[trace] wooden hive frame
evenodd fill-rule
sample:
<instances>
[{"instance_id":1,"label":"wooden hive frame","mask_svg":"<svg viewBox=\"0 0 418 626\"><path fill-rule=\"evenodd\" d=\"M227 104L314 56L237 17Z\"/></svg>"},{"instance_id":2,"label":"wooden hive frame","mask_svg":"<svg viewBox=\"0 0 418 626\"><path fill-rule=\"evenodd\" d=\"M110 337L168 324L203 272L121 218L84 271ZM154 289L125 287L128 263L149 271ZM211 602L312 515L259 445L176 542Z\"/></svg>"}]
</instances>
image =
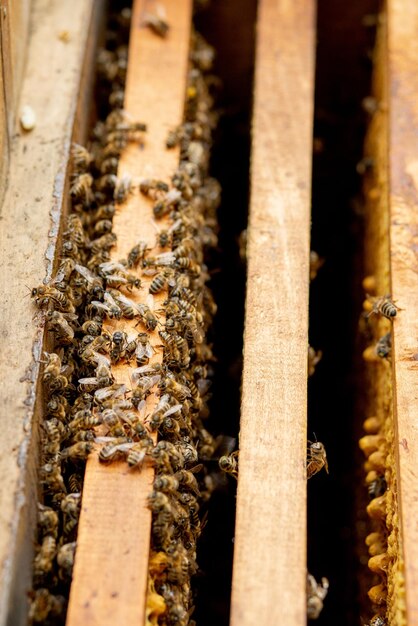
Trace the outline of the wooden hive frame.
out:
<instances>
[{"instance_id":1,"label":"wooden hive frame","mask_svg":"<svg viewBox=\"0 0 418 626\"><path fill-rule=\"evenodd\" d=\"M231 621L232 626L262 622L301 626L306 620L306 486L305 473L310 205L315 27L314 3L301 0L293 3L259 0L254 106L245 345L239 475ZM8 184L2 207L2 293L8 293L1 318L3 402L4 419L0 473L8 478L1 491L0 550L1 575L0 624L25 624L25 592L28 587L34 522L37 409L36 397L43 330L25 293L25 284L36 285L51 274L65 206L66 176L71 138L84 138L87 120L85 103L77 97L92 80L80 67L92 68L92 54L102 11L101 3L75 1L68 7L57 1L33 0L32 7L35 27L30 38L25 71L22 50L9 65L3 13L1 81L10 101L0 98L1 150L10 156ZM402 309L394 325L394 351L393 362L395 433L405 577L407 624L418 626L416 567L418 545L416 519L417 486L415 478L417 455L415 372L417 326L416 201L417 172L413 131L418 123L412 95L418 93L415 69L418 57L414 27L418 20L418 11L412 1L388 1L388 92L386 128L388 163L384 165L390 214L390 259L393 297ZM137 542L139 523L146 539L137 545L137 559L126 566L139 573L120 590L107 588L103 571L97 567L104 554L88 555L89 525L102 504L94 497L105 474L114 476L116 488L128 491L128 482L120 468L100 470L94 456L88 463L84 507L80 524L80 540L67 624L113 623L122 616L109 610L109 593L126 593L124 624L138 624L144 611L150 515L144 505L152 473L135 474L135 521L118 540ZM130 61L126 108L142 121L163 83L172 78L171 100L154 117L164 122L150 131L147 158L161 170L164 157L167 176L175 165L177 153L167 153L159 147L167 130L181 119L186 73L191 9L189 0L166 4L173 35L166 43L148 36L137 21L144 4L139 0L135 5ZM28 102L39 116L34 132L13 137L16 119L10 116L12 92L14 109ZM154 75L156 45L175 59L166 74ZM91 576L107 592L87 606L85 579ZM101 515L95 529L104 544L114 540L114 530ZM137 209L138 196L120 213L120 246L129 248L131 241L123 242L124 216ZM135 176L138 164L127 151L120 167ZM53 89L57 74L67 89ZM64 29L71 35L67 44L58 37ZM19 250L26 262L10 261ZM44 109L52 112L47 124L41 118ZM10 67L15 68L15 86L11 88ZM22 32L27 32L27 20L22 19ZM274 272L265 272L267 261ZM106 508L106 515L112 515L115 509ZM36 88L43 81L42 93Z\"/></svg>"}]
</instances>

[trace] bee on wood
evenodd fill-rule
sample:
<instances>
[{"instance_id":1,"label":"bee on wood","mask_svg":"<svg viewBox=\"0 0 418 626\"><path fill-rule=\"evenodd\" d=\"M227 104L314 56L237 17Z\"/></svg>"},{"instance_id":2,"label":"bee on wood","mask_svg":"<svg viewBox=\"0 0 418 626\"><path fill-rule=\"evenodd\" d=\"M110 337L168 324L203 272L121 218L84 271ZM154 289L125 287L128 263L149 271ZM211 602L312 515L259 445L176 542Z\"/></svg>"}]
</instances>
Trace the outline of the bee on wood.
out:
<instances>
[{"instance_id":1,"label":"bee on wood","mask_svg":"<svg viewBox=\"0 0 418 626\"><path fill-rule=\"evenodd\" d=\"M379 339L375 347L375 351L378 357L383 358L388 358L390 355L392 346L391 333L389 332Z\"/></svg>"},{"instance_id":2,"label":"bee on wood","mask_svg":"<svg viewBox=\"0 0 418 626\"><path fill-rule=\"evenodd\" d=\"M140 314L142 324L144 325L147 331L154 331L158 324L158 320L154 313L148 305L143 303L138 303L136 307Z\"/></svg>"},{"instance_id":3,"label":"bee on wood","mask_svg":"<svg viewBox=\"0 0 418 626\"><path fill-rule=\"evenodd\" d=\"M64 514L63 529L65 535L69 536L76 527L78 523L79 516L81 504L81 493L74 492L67 495L62 499L61 504L61 510Z\"/></svg>"},{"instance_id":4,"label":"bee on wood","mask_svg":"<svg viewBox=\"0 0 418 626\"><path fill-rule=\"evenodd\" d=\"M148 245L145 241L141 241L137 244L129 251L127 259L127 268L133 268L137 267L139 263L143 261L148 250Z\"/></svg>"},{"instance_id":5,"label":"bee on wood","mask_svg":"<svg viewBox=\"0 0 418 626\"><path fill-rule=\"evenodd\" d=\"M41 285L32 289L31 295L35 300L36 305L40 308L47 308L51 302L52 303L54 310L56 306L59 310L71 313L75 313L75 307L67 295L54 287L43 285Z\"/></svg>"},{"instance_id":6,"label":"bee on wood","mask_svg":"<svg viewBox=\"0 0 418 626\"><path fill-rule=\"evenodd\" d=\"M170 279L173 275L173 272L169 270L165 270L165 271L158 273L153 279L150 284L149 289L149 293L154 295L158 293L164 289L168 284Z\"/></svg>"},{"instance_id":7,"label":"bee on wood","mask_svg":"<svg viewBox=\"0 0 418 626\"><path fill-rule=\"evenodd\" d=\"M149 341L149 335L146 333L139 333L137 339L137 343L135 351L135 356L138 366L142 366L147 364L155 352L154 349Z\"/></svg>"},{"instance_id":8,"label":"bee on wood","mask_svg":"<svg viewBox=\"0 0 418 626\"><path fill-rule=\"evenodd\" d=\"M321 360L322 358L322 351L318 350L319 351L315 351L309 344L308 346L308 377L312 376L314 374L316 366Z\"/></svg>"},{"instance_id":9,"label":"bee on wood","mask_svg":"<svg viewBox=\"0 0 418 626\"><path fill-rule=\"evenodd\" d=\"M115 187L113 196L116 204L123 204L127 200L129 196L133 191L133 183L131 177L125 174L122 178L118 179L117 183Z\"/></svg>"},{"instance_id":10,"label":"bee on wood","mask_svg":"<svg viewBox=\"0 0 418 626\"><path fill-rule=\"evenodd\" d=\"M142 25L149 28L153 32L157 35L162 38L166 38L168 34L169 30L169 25L165 17L162 5L158 5L157 8L159 9L158 14L156 12L155 14L147 12L143 14Z\"/></svg>"},{"instance_id":11,"label":"bee on wood","mask_svg":"<svg viewBox=\"0 0 418 626\"><path fill-rule=\"evenodd\" d=\"M319 270L323 265L324 263L324 259L319 256L315 251L311 250L310 253L310 279L311 281L315 279Z\"/></svg>"},{"instance_id":12,"label":"bee on wood","mask_svg":"<svg viewBox=\"0 0 418 626\"><path fill-rule=\"evenodd\" d=\"M132 446L128 452L127 457L127 463L130 468L141 468L146 456L148 455L151 450L153 446L153 442L150 437L146 437L139 442L137 442Z\"/></svg>"},{"instance_id":13,"label":"bee on wood","mask_svg":"<svg viewBox=\"0 0 418 626\"><path fill-rule=\"evenodd\" d=\"M165 440L162 440L155 446L150 455L153 459L159 471L171 473L184 469L184 458L182 452L173 444Z\"/></svg>"},{"instance_id":14,"label":"bee on wood","mask_svg":"<svg viewBox=\"0 0 418 626\"><path fill-rule=\"evenodd\" d=\"M38 502L38 526L43 536L50 535L57 539L58 533L58 527L59 521L58 514L53 509Z\"/></svg>"},{"instance_id":15,"label":"bee on wood","mask_svg":"<svg viewBox=\"0 0 418 626\"><path fill-rule=\"evenodd\" d=\"M65 316L61 312L49 310L46 314L48 329L54 332L54 337L56 342L61 345L71 345L74 341L74 330L67 320Z\"/></svg>"},{"instance_id":16,"label":"bee on wood","mask_svg":"<svg viewBox=\"0 0 418 626\"><path fill-rule=\"evenodd\" d=\"M86 410L84 411L80 411L81 415L77 415L68 425L68 429L71 434L75 434L80 430L89 430L94 428L102 423L100 417L96 415L94 417L90 410Z\"/></svg>"},{"instance_id":17,"label":"bee on wood","mask_svg":"<svg viewBox=\"0 0 418 626\"><path fill-rule=\"evenodd\" d=\"M165 376L161 381L158 386L163 391L167 391L171 393L179 402L183 402L191 396L191 392L187 386L180 383L168 376Z\"/></svg>"},{"instance_id":18,"label":"bee on wood","mask_svg":"<svg viewBox=\"0 0 418 626\"><path fill-rule=\"evenodd\" d=\"M115 331L112 336L112 343L110 352L111 362L115 363L125 356L125 352L127 343L127 334L123 331Z\"/></svg>"},{"instance_id":19,"label":"bee on wood","mask_svg":"<svg viewBox=\"0 0 418 626\"><path fill-rule=\"evenodd\" d=\"M327 473L329 473L326 453L324 445L320 442L317 441L313 442L308 441L309 445L308 457L307 462L307 478L310 478L324 468Z\"/></svg>"},{"instance_id":20,"label":"bee on wood","mask_svg":"<svg viewBox=\"0 0 418 626\"><path fill-rule=\"evenodd\" d=\"M107 286L112 287L117 287L125 285L131 292L134 287L140 290L141 284L141 280L136 275L126 271L126 267L121 263L110 261L99 266L99 270L106 280Z\"/></svg>"},{"instance_id":21,"label":"bee on wood","mask_svg":"<svg viewBox=\"0 0 418 626\"><path fill-rule=\"evenodd\" d=\"M35 557L34 562L34 579L37 581L44 580L51 571L53 567L53 561L56 555L57 549L56 540L53 535L46 535L43 540L38 552Z\"/></svg>"},{"instance_id":22,"label":"bee on wood","mask_svg":"<svg viewBox=\"0 0 418 626\"><path fill-rule=\"evenodd\" d=\"M53 595L45 588L41 588L34 591L30 591L28 595L31 601L29 611L29 623L44 624L50 618L61 618L64 612L66 602L64 597L60 595L59 596Z\"/></svg>"},{"instance_id":23,"label":"bee on wood","mask_svg":"<svg viewBox=\"0 0 418 626\"><path fill-rule=\"evenodd\" d=\"M66 238L79 247L84 247L86 243L86 237L82 221L79 215L73 214L67 217L67 228L63 235L65 239Z\"/></svg>"},{"instance_id":24,"label":"bee on wood","mask_svg":"<svg viewBox=\"0 0 418 626\"><path fill-rule=\"evenodd\" d=\"M73 143L71 147L71 154L75 170L79 173L86 172L90 166L93 161L93 157L84 146L76 143Z\"/></svg>"},{"instance_id":25,"label":"bee on wood","mask_svg":"<svg viewBox=\"0 0 418 626\"><path fill-rule=\"evenodd\" d=\"M308 619L318 619L323 607L323 602L328 592L329 586L329 582L327 578L323 577L320 585L312 575L308 573L307 578L307 615Z\"/></svg>"},{"instance_id":26,"label":"bee on wood","mask_svg":"<svg viewBox=\"0 0 418 626\"><path fill-rule=\"evenodd\" d=\"M68 379L62 373L63 370L60 357L55 353L45 353L44 354L47 360L42 377L43 382L48 386L49 392L60 391L64 390L68 385Z\"/></svg>"},{"instance_id":27,"label":"bee on wood","mask_svg":"<svg viewBox=\"0 0 418 626\"><path fill-rule=\"evenodd\" d=\"M373 314L379 314L391 320L396 316L399 309L394 303L391 299L391 295L385 295L385 296L369 299L372 304L372 309L369 314L369 318Z\"/></svg>"},{"instance_id":28,"label":"bee on wood","mask_svg":"<svg viewBox=\"0 0 418 626\"><path fill-rule=\"evenodd\" d=\"M160 401L157 406L150 419L149 426L150 430L154 431L158 430L162 423L168 418L172 415L178 412L182 409L182 404L176 404L172 407L171 404L167 407L168 401L163 400L163 402ZM168 394L164 394L163 399L168 396Z\"/></svg>"},{"instance_id":29,"label":"bee on wood","mask_svg":"<svg viewBox=\"0 0 418 626\"><path fill-rule=\"evenodd\" d=\"M228 455L221 456L218 462L219 466L222 471L227 473L234 477L237 481L238 477L238 459L239 451L234 451L232 454Z\"/></svg>"},{"instance_id":30,"label":"bee on wood","mask_svg":"<svg viewBox=\"0 0 418 626\"><path fill-rule=\"evenodd\" d=\"M155 193L161 192L166 193L169 191L169 185L163 181L156 179L142 179L139 184L139 189L142 194L146 196L150 196L155 197Z\"/></svg>"},{"instance_id":31,"label":"bee on wood","mask_svg":"<svg viewBox=\"0 0 418 626\"><path fill-rule=\"evenodd\" d=\"M61 459L65 459L70 460L73 462L78 461L82 461L86 460L93 448L92 442L79 442L68 447L61 451Z\"/></svg>"},{"instance_id":32,"label":"bee on wood","mask_svg":"<svg viewBox=\"0 0 418 626\"><path fill-rule=\"evenodd\" d=\"M63 580L67 580L71 579L72 572L74 563L74 559L76 548L76 541L64 544L58 549L57 557L57 561L59 568L59 577Z\"/></svg>"},{"instance_id":33,"label":"bee on wood","mask_svg":"<svg viewBox=\"0 0 418 626\"><path fill-rule=\"evenodd\" d=\"M114 232L110 233L107 233L91 241L89 246L93 254L96 254L101 252L110 250L111 248L115 246L117 238Z\"/></svg>"},{"instance_id":34,"label":"bee on wood","mask_svg":"<svg viewBox=\"0 0 418 626\"><path fill-rule=\"evenodd\" d=\"M183 134L182 130L182 126L169 130L166 141L166 148L171 149L177 146L180 142L182 138Z\"/></svg>"},{"instance_id":35,"label":"bee on wood","mask_svg":"<svg viewBox=\"0 0 418 626\"><path fill-rule=\"evenodd\" d=\"M64 421L66 416L66 412L68 404L66 398L60 395L52 395L49 400L47 404L47 411L48 417L57 417L60 421Z\"/></svg>"},{"instance_id":36,"label":"bee on wood","mask_svg":"<svg viewBox=\"0 0 418 626\"><path fill-rule=\"evenodd\" d=\"M116 460L121 457L126 458L127 455L130 449L134 444L130 439L125 436L121 436L117 437L113 436L96 438L96 443L104 443L104 444L99 453L99 461L103 463L108 463Z\"/></svg>"},{"instance_id":37,"label":"bee on wood","mask_svg":"<svg viewBox=\"0 0 418 626\"><path fill-rule=\"evenodd\" d=\"M81 325L81 330L86 334L92 336L100 336L102 331L103 324L102 320L100 316L97 316L88 320Z\"/></svg>"},{"instance_id":38,"label":"bee on wood","mask_svg":"<svg viewBox=\"0 0 418 626\"><path fill-rule=\"evenodd\" d=\"M84 206L90 206L94 199L94 195L92 190L93 178L90 173L82 173L84 174L79 174L73 177L72 183L70 187L70 195L76 200L82 202Z\"/></svg>"}]
</instances>

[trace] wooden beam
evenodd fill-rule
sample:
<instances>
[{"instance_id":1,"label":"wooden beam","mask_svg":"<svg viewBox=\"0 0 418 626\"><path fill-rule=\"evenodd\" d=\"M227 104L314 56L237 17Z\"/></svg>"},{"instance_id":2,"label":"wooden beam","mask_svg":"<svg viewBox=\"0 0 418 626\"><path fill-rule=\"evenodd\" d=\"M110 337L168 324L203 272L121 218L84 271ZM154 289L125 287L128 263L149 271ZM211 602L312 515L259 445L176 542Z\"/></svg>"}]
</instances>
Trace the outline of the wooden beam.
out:
<instances>
[{"instance_id":1,"label":"wooden beam","mask_svg":"<svg viewBox=\"0 0 418 626\"><path fill-rule=\"evenodd\" d=\"M418 121L418 43L416 35L418 24L418 5L412 0L389 0L388 5L388 60L389 82L388 106L389 116L389 195L390 217L390 256L393 298L402 309L393 324L394 344L393 352L395 437L397 454L400 515L402 534L406 597L407 622L409 626L418 626L418 506L418 482L417 478L418 458L418 380L417 376L418 340L418 272L417 249L418 217L418 158L417 151Z\"/></svg>"},{"instance_id":2,"label":"wooden beam","mask_svg":"<svg viewBox=\"0 0 418 626\"><path fill-rule=\"evenodd\" d=\"M231 626L248 626L259 623L299 626L306 623L306 491L307 369L311 178L315 41L315 4L307 0L288 1L260 0L258 14L252 148L247 288L239 468L231 617Z\"/></svg>"},{"instance_id":3,"label":"wooden beam","mask_svg":"<svg viewBox=\"0 0 418 626\"><path fill-rule=\"evenodd\" d=\"M136 626L145 622L145 609L151 524L151 513L146 505L154 474L153 467L145 466L141 471L129 469L124 461L107 466L100 464L96 452L87 462L77 542L77 549L66 626L103 626L120 624ZM147 6L146 0L137 0L134 4L129 49L128 71L125 95L125 107L132 121L145 122L147 126L144 149L132 144L123 154L119 164L118 176L129 174L135 179L156 178L169 182L179 164L179 151L164 148L168 131L182 122L186 88L191 21L191 0L165 0L164 5L170 27L168 38L162 39L143 26L143 16ZM114 220L114 231L118 238L117 246L111 257L115 259L123 258L140 239L148 242L151 256L155 251L156 231L153 222L152 203L141 195L136 188L135 194L121 208ZM129 374L132 366L122 365L114 369L116 380L130 385ZM143 276L143 290L131 298L145 303L149 281ZM151 411L157 397L152 393L147 402L147 412ZM151 334L151 344L160 344L161 340L156 332ZM155 309L164 298L163 294L155 297ZM162 360L162 353L160 349L154 356L154 362ZM122 326L127 329L131 323L125 319Z\"/></svg>"},{"instance_id":4,"label":"wooden beam","mask_svg":"<svg viewBox=\"0 0 418 626\"><path fill-rule=\"evenodd\" d=\"M30 104L37 116L36 127L29 133L23 133L20 128L15 128L11 149L11 163L4 201L1 207L0 272L0 287L3 294L0 332L3 339L0 346L0 368L2 411L2 429L0 463L0 624L27 624L27 592L31 584L34 528L36 521L37 479L36 472L37 454L35 421L37 414L36 391L43 340L42 314L36 314L26 286L38 285L51 274L60 221L63 211L64 185L79 92L86 88L82 83L81 68L93 65L86 55L89 42L94 42L102 2L75 0L71 4L53 0L34 0L33 5L33 23L19 104ZM62 28L71 32L71 41L66 45L57 38ZM89 82L87 71L84 79Z\"/></svg>"}]
</instances>

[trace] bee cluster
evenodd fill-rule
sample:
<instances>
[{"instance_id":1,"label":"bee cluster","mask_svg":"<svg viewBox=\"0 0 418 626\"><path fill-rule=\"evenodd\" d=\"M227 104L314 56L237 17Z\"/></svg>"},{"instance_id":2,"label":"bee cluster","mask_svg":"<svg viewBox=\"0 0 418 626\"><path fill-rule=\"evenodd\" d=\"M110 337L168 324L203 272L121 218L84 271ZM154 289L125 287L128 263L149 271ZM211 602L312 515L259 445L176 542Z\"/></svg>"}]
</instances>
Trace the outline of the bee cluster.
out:
<instances>
[{"instance_id":1,"label":"bee cluster","mask_svg":"<svg viewBox=\"0 0 418 626\"><path fill-rule=\"evenodd\" d=\"M209 498L213 483L199 460L212 457L216 444L204 426L213 357L206 335L217 307L206 284L209 276L205 261L207 251L218 243L216 213L220 198L220 186L208 174L212 130L217 122L212 106L210 67L215 53L199 34L193 33L184 123L169 133L166 149L180 146L180 163L169 184L158 180L141 180L138 190L131 180L117 177L118 159L128 142L142 143L146 125L130 122L123 110L130 9L124 9L112 17L115 26L108 32L108 47L98 52L99 92L107 93L106 115L95 124L89 149L74 143L72 150L73 173L70 189L72 207L63 236L62 252L56 273L49 283L32 289L33 301L43 311L53 348L46 353L42 377L46 416L42 424L40 476L43 500L38 505L38 532L30 610L31 623L60 623L64 618L74 559L85 460L95 444L102 444L98 459L104 463L123 458L131 468L141 468L145 461L155 466L155 480L148 501L152 514L152 535L147 606L147 624L188 624L193 605L190 578L196 571L196 542L201 530L199 504ZM164 217L165 230L157 226L157 254L150 256L151 245L140 240L123 260L114 261L110 253L117 240L111 224L117 207L136 191L151 200L155 221ZM134 364L131 370L132 389L116 380L113 365L120 363ZM153 311L154 294L167 294L161 310ZM153 360L157 332L163 356L161 363ZM151 413L146 415L149 394L158 396ZM142 301L136 297L145 282L150 286ZM134 320L139 328L124 329L123 320Z\"/></svg>"},{"instance_id":2,"label":"bee cluster","mask_svg":"<svg viewBox=\"0 0 418 626\"><path fill-rule=\"evenodd\" d=\"M369 498L367 512L372 528L365 540L369 555L368 566L375 578L374 583L368 591L375 615L369 624L399 623L399 615L394 615L389 603L389 596L397 595L397 611L401 610L401 604L403 582L402 569L402 559L399 547L399 525L397 505L397 483L395 469L393 414L392 403L392 382L391 367L389 362L391 342L391 326L398 312L398 308L389 296L378 297L374 295L376 290L376 281L372 275L363 280L363 286L367 293L362 320L368 339L372 344L363 352L363 357L368 367L367 373L373 397L373 414L362 423L366 435L361 438L359 444L365 456L366 485ZM375 318L373 324L368 321Z\"/></svg>"}]
</instances>

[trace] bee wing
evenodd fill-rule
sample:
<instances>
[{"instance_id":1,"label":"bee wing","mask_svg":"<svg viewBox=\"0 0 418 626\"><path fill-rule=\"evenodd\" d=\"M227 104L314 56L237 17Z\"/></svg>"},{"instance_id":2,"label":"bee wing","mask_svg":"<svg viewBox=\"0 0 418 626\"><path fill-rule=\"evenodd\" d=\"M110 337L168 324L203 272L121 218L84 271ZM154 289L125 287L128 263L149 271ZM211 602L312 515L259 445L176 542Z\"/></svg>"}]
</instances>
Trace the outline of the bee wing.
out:
<instances>
[{"instance_id":1,"label":"bee wing","mask_svg":"<svg viewBox=\"0 0 418 626\"><path fill-rule=\"evenodd\" d=\"M109 307L105 304L99 301L93 300L91 301L91 305L92 305L99 310L101 309L102 310L106 312L104 313L109 313L110 311Z\"/></svg>"},{"instance_id":2,"label":"bee wing","mask_svg":"<svg viewBox=\"0 0 418 626\"><path fill-rule=\"evenodd\" d=\"M165 266L169 266L173 264L176 260L174 253L170 251L170 252L161 253L155 257L155 265Z\"/></svg>"},{"instance_id":3,"label":"bee wing","mask_svg":"<svg viewBox=\"0 0 418 626\"><path fill-rule=\"evenodd\" d=\"M212 384L210 380L201 378L203 379L197 379L197 385L200 395L203 396L207 393Z\"/></svg>"},{"instance_id":4,"label":"bee wing","mask_svg":"<svg viewBox=\"0 0 418 626\"><path fill-rule=\"evenodd\" d=\"M145 347L146 349L146 356L149 358L151 358L155 352L155 351L151 344L148 342Z\"/></svg>"},{"instance_id":5,"label":"bee wing","mask_svg":"<svg viewBox=\"0 0 418 626\"><path fill-rule=\"evenodd\" d=\"M105 291L104 295L104 299L106 303L107 303L113 307L115 307L119 308L119 307L111 294L107 291Z\"/></svg>"},{"instance_id":6,"label":"bee wing","mask_svg":"<svg viewBox=\"0 0 418 626\"><path fill-rule=\"evenodd\" d=\"M112 282L117 282L121 284L127 284L128 282L128 280L124 277L119 274L106 274L105 278L106 278L107 281Z\"/></svg>"},{"instance_id":7,"label":"bee wing","mask_svg":"<svg viewBox=\"0 0 418 626\"><path fill-rule=\"evenodd\" d=\"M180 411L183 407L183 405L181 404L177 404L172 407L169 408L163 415L163 417L167 417L171 415Z\"/></svg>"},{"instance_id":8,"label":"bee wing","mask_svg":"<svg viewBox=\"0 0 418 626\"><path fill-rule=\"evenodd\" d=\"M104 355L97 352L95 352L94 355L96 361L98 366L103 366L110 367L111 363L110 359Z\"/></svg>"},{"instance_id":9,"label":"bee wing","mask_svg":"<svg viewBox=\"0 0 418 626\"><path fill-rule=\"evenodd\" d=\"M177 219L170 227L168 230L168 232L170 235L180 228L181 228L182 224L183 223L181 219Z\"/></svg>"},{"instance_id":10,"label":"bee wing","mask_svg":"<svg viewBox=\"0 0 418 626\"><path fill-rule=\"evenodd\" d=\"M126 384L120 384L119 387L115 387L114 385L110 387L104 387L95 391L95 398L99 403L103 400L110 397L119 397L125 394L127 390Z\"/></svg>"},{"instance_id":11,"label":"bee wing","mask_svg":"<svg viewBox=\"0 0 418 626\"><path fill-rule=\"evenodd\" d=\"M152 312L154 309L154 298L152 294L148 294L146 300L146 304Z\"/></svg>"},{"instance_id":12,"label":"bee wing","mask_svg":"<svg viewBox=\"0 0 418 626\"><path fill-rule=\"evenodd\" d=\"M143 358L144 356L148 356L147 353L147 344L138 343L138 344L135 351L135 357L139 360Z\"/></svg>"},{"instance_id":13,"label":"bee wing","mask_svg":"<svg viewBox=\"0 0 418 626\"><path fill-rule=\"evenodd\" d=\"M96 276L86 267L76 263L74 268L87 282L91 283L97 281L97 276Z\"/></svg>"},{"instance_id":14,"label":"bee wing","mask_svg":"<svg viewBox=\"0 0 418 626\"><path fill-rule=\"evenodd\" d=\"M82 378L78 380L79 384L88 385L97 385L98 383L98 381L96 377L85 377L87 378Z\"/></svg>"}]
</instances>

